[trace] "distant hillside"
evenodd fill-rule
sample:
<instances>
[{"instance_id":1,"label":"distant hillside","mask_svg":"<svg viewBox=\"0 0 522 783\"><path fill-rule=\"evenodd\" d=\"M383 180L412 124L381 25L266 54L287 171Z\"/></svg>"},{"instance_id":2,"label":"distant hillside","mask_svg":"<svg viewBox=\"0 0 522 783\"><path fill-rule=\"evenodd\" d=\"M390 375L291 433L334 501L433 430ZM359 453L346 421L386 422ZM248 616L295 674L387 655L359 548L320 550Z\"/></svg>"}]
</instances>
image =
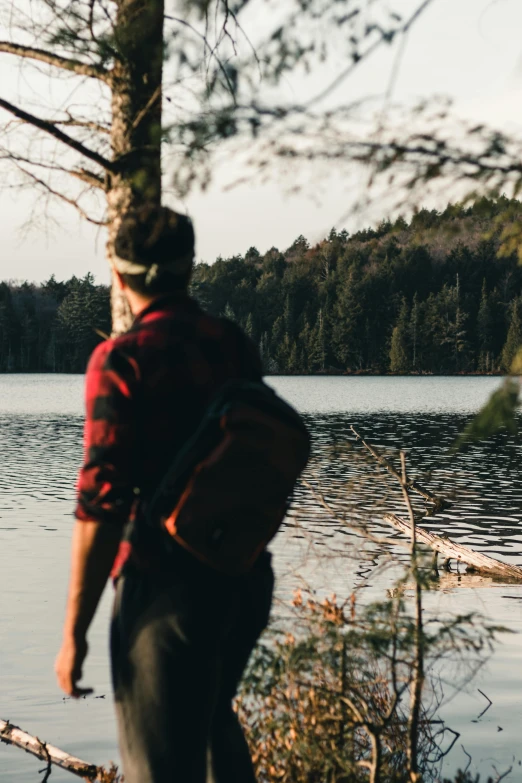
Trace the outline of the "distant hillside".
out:
<instances>
[{"instance_id":1,"label":"distant hillside","mask_svg":"<svg viewBox=\"0 0 522 783\"><path fill-rule=\"evenodd\" d=\"M469 373L507 370L517 346L522 343L522 271L516 252L522 209L522 203L502 198L495 200L482 199L469 208L451 204L443 213L421 209L408 223L402 218L352 235L332 229L327 239L312 248L301 235L284 253L274 248L262 255L253 247L243 257L219 258L213 265L197 264L191 291L212 313L235 319L259 345L268 372L276 373L366 372ZM0 284L0 371L83 371L88 355L99 339L93 328L109 331L108 288L94 285L92 278L59 283L52 278L41 286Z\"/></svg>"},{"instance_id":2,"label":"distant hillside","mask_svg":"<svg viewBox=\"0 0 522 783\"><path fill-rule=\"evenodd\" d=\"M522 271L515 252L499 258L500 239L522 219L522 203L501 198L496 201L482 199L469 208L451 205L442 213L422 209L407 223L403 218L351 235L333 230L327 239L312 248L301 236L283 254L274 248L262 256L252 247L243 258L219 259L212 265L198 265L193 290L213 313L225 313L239 322L260 346L267 367L271 372L296 373L337 372L412 372L437 373L492 372L508 368L517 345L522 342Z\"/></svg>"}]
</instances>

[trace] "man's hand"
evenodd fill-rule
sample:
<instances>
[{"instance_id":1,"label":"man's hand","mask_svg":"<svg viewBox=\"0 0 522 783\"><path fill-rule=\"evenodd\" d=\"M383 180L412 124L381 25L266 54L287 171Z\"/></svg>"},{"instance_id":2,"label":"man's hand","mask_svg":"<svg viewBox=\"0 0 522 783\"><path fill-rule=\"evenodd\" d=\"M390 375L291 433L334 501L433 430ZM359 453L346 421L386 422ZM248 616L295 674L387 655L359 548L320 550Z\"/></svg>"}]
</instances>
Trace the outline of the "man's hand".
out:
<instances>
[{"instance_id":1,"label":"man's hand","mask_svg":"<svg viewBox=\"0 0 522 783\"><path fill-rule=\"evenodd\" d=\"M77 683L82 677L82 667L88 651L88 646L85 638L77 639L71 637L64 640L55 662L55 670L60 687L66 694L76 698L87 695L93 692L93 688L78 687Z\"/></svg>"},{"instance_id":2,"label":"man's hand","mask_svg":"<svg viewBox=\"0 0 522 783\"><path fill-rule=\"evenodd\" d=\"M87 632L101 597L117 552L122 533L121 528L95 521L77 521L73 533L71 561L71 571L62 646L55 662L55 670L59 684L64 692L76 698L91 693L92 688L82 688L77 685L82 676L82 666L87 654L88 647L86 639Z\"/></svg>"}]
</instances>

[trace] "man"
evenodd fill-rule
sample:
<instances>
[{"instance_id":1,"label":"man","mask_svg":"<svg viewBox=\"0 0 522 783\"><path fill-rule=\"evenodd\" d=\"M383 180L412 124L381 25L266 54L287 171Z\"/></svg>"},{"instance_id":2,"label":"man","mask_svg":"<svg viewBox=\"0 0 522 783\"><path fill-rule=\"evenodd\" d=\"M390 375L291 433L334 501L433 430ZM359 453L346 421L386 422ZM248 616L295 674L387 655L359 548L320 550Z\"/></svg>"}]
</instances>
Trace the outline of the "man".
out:
<instances>
[{"instance_id":1,"label":"man","mask_svg":"<svg viewBox=\"0 0 522 783\"><path fill-rule=\"evenodd\" d=\"M231 705L251 650L268 620L274 582L268 553L262 554L249 574L234 578L217 573L178 546L166 554L159 531L145 527L141 511L176 454L197 427L210 400L224 383L236 378L261 379L261 363L255 347L234 323L206 315L187 294L194 258L194 234L190 220L165 208L146 206L125 216L115 242L114 273L136 319L129 333L98 345L90 360L86 378L85 463L80 471L70 579L63 642L55 667L60 687L75 698L92 690L78 686L87 649L86 634L111 570L117 586L111 630L111 660L121 754L126 783L254 783L255 779L246 742Z\"/></svg>"}]
</instances>

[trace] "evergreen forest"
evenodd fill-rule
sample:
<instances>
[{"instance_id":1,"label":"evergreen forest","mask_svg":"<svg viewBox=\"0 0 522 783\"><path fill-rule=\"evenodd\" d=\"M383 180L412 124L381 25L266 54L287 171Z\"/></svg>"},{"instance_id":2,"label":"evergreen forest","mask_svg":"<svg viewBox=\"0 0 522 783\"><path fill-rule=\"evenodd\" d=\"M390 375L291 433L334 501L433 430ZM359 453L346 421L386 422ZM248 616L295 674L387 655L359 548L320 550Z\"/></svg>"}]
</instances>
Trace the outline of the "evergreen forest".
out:
<instances>
[{"instance_id":1,"label":"evergreen forest","mask_svg":"<svg viewBox=\"0 0 522 783\"><path fill-rule=\"evenodd\" d=\"M504 198L480 199L470 206L450 205L443 211L419 209L408 222L402 217L353 234L332 229L328 237L312 247L302 235L284 252L273 247L263 255L253 246L244 255L196 265L191 292L212 314L225 316L239 323L259 346L267 372L286 374L339 373L414 373L437 374L491 373L508 371L518 347L522 344L522 272L517 251L522 202ZM53 277L41 284L0 282L0 372L83 372L91 350L110 329L109 289L88 276L60 282Z\"/></svg>"}]
</instances>

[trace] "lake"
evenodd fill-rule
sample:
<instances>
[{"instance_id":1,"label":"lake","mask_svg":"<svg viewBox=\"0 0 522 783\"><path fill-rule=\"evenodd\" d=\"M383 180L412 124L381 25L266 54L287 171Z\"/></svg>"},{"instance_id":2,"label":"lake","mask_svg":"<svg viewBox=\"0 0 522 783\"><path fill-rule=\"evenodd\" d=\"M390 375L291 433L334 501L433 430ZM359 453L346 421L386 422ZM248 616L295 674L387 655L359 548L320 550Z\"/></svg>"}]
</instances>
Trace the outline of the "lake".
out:
<instances>
[{"instance_id":1,"label":"lake","mask_svg":"<svg viewBox=\"0 0 522 783\"><path fill-rule=\"evenodd\" d=\"M305 490L298 491L292 516L273 544L277 582L276 613L304 578L319 594L347 595L358 586L364 598L384 597L406 556L397 536L382 520L383 511L402 509L399 493L391 493L373 466L359 457L359 447L344 448L353 442L352 424L380 449L406 449L410 470L434 489L454 495L453 507L431 520L429 528L496 557L522 565L522 442L514 437L498 436L455 455L449 451L455 436L499 384L496 378L384 377L272 377L269 382L307 417L314 439L314 458L307 475L328 499L345 495L354 516L367 516L373 529L392 540L390 544L368 548L353 558L357 538L319 509ZM90 762L99 764L118 759L107 655L107 629L112 590L108 588L89 636L90 650L84 682L95 687L94 696L78 701L63 698L54 682L53 663L60 641L67 580L75 480L81 457L83 376L55 375L0 375L0 717ZM426 610L431 613L479 611L518 633L502 635L492 657L461 693L452 691L453 672L449 667L441 715L460 736L442 765L445 776L471 763L470 769L485 776L513 768L506 780L522 782L522 639L522 586L495 584L465 577L442 578L440 588L427 595ZM43 764L16 749L0 745L0 780L12 783L37 783ZM73 779L56 769L51 777L56 783ZM397 567L380 571L381 562L391 556ZM487 703L478 688L490 698L492 706L479 718Z\"/></svg>"}]
</instances>

